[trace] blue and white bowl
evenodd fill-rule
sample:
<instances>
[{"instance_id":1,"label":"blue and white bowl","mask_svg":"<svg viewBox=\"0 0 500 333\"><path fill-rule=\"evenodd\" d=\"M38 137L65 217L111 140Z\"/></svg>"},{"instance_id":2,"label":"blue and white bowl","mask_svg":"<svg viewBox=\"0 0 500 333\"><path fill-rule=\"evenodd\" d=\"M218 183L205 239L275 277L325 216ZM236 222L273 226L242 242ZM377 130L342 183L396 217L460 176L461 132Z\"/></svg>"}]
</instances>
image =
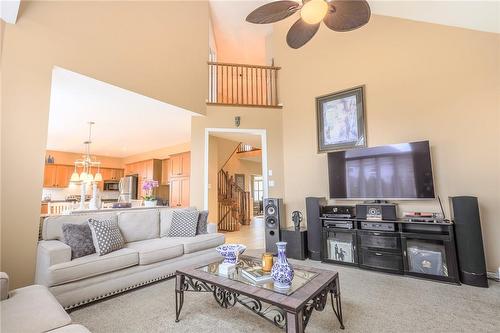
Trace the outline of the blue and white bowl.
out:
<instances>
[{"instance_id":1,"label":"blue and white bowl","mask_svg":"<svg viewBox=\"0 0 500 333\"><path fill-rule=\"evenodd\" d=\"M243 253L246 249L246 246L242 244L224 244L217 247L216 250L220 255L224 257L224 259L223 263L234 264L236 264L238 256Z\"/></svg>"}]
</instances>

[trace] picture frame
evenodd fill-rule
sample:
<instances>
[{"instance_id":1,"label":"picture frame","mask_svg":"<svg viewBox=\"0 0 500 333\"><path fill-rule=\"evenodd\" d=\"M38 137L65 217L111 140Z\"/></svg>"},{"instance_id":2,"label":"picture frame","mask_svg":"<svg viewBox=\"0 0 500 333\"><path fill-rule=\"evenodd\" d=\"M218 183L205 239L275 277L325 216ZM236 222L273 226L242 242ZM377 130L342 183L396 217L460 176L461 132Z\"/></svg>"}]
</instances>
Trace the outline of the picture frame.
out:
<instances>
[{"instance_id":1,"label":"picture frame","mask_svg":"<svg viewBox=\"0 0 500 333\"><path fill-rule=\"evenodd\" d=\"M318 97L316 99L317 137L318 151L319 153L345 150L353 148L366 147L367 143L366 133L365 110L365 100L364 95L365 86L358 86L349 89Z\"/></svg>"}]
</instances>

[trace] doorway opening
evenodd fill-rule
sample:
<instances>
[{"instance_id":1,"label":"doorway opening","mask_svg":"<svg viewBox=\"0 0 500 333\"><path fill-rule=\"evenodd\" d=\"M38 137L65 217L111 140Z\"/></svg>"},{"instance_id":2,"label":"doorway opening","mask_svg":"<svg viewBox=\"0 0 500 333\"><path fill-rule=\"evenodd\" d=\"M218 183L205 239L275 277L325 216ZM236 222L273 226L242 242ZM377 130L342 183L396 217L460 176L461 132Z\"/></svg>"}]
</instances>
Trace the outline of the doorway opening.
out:
<instances>
[{"instance_id":1,"label":"doorway opening","mask_svg":"<svg viewBox=\"0 0 500 333\"><path fill-rule=\"evenodd\" d=\"M206 129L205 144L205 207L209 212L209 220L217 223L219 231L225 233L227 243L241 243L252 249L265 249L265 229L262 216L262 200L267 194L267 158L266 135L265 130L236 129Z\"/></svg>"}]
</instances>

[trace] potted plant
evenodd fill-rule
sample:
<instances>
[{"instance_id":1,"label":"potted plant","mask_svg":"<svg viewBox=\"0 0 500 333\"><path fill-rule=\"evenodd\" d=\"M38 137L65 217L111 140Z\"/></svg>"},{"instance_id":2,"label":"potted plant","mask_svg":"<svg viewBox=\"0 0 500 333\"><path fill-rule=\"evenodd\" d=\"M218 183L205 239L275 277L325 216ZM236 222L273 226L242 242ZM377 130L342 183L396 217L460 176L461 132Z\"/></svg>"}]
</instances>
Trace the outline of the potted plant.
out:
<instances>
[{"instance_id":1,"label":"potted plant","mask_svg":"<svg viewBox=\"0 0 500 333\"><path fill-rule=\"evenodd\" d=\"M154 188L158 187L159 185L158 181L154 180L145 180L143 183L142 188L146 193L146 195L142 197L144 201L144 206L147 207L153 207L157 205L157 200L153 194Z\"/></svg>"}]
</instances>

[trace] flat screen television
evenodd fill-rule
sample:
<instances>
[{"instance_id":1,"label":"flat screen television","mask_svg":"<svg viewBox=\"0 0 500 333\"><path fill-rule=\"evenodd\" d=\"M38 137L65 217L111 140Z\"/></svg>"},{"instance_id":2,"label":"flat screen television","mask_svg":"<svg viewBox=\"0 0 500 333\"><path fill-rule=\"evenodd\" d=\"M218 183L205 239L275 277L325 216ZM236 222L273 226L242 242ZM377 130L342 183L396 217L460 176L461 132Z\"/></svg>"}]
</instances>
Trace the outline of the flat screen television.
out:
<instances>
[{"instance_id":1,"label":"flat screen television","mask_svg":"<svg viewBox=\"0 0 500 333\"><path fill-rule=\"evenodd\" d=\"M414 142L367 148L353 149L345 151L328 153L329 190L331 199L398 200L431 199L435 198L429 141Z\"/></svg>"}]
</instances>

